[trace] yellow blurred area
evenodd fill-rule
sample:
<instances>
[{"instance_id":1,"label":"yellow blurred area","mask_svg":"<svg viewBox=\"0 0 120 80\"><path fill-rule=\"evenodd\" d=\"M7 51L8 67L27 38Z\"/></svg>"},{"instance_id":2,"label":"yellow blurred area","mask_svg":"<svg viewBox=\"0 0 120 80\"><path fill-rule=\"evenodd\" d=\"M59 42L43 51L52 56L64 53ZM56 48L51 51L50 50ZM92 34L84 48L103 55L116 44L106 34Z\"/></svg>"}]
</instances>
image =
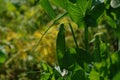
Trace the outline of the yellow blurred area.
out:
<instances>
[{"instance_id":1,"label":"yellow blurred area","mask_svg":"<svg viewBox=\"0 0 120 80\"><path fill-rule=\"evenodd\" d=\"M6 42L9 42L10 44L11 45L6 45L5 48L8 53L8 55L16 55L16 58L21 60L25 61L29 60L29 56L31 55L35 61L39 62L44 60L45 61L51 64L53 64L55 62L56 56L55 57L56 51L56 42L57 34L59 30L59 24L61 24L61 23L65 24L66 34L66 41L67 43L65 44L71 45L72 42L72 46L74 42L73 41L73 37L71 35L71 31L68 24L70 21L72 26L73 26L75 32L77 29L77 25L67 18L66 17L62 19L61 19L57 25L56 24L53 26L52 27L45 35L42 39L39 44L33 52L32 51L35 45L38 44L39 39L40 39L49 26L44 27L46 28L36 30L33 34L29 34L25 35L24 34L15 32L10 29L8 29L6 36Z\"/></svg>"},{"instance_id":2,"label":"yellow blurred area","mask_svg":"<svg viewBox=\"0 0 120 80\"><path fill-rule=\"evenodd\" d=\"M18 38L22 37L22 35L18 33L16 33L9 29L7 32L8 33L6 39L8 41L9 41L13 39L20 39Z\"/></svg>"},{"instance_id":3,"label":"yellow blurred area","mask_svg":"<svg viewBox=\"0 0 120 80\"><path fill-rule=\"evenodd\" d=\"M9 55L15 55L17 54L16 58L17 56L18 58L24 60L22 61L26 61L27 60L29 55L31 55L35 57L38 62L42 60L46 61L50 63L54 63L55 59L55 47L56 39L58 31L57 27L55 26L53 26L45 35L42 40L37 47L32 53L27 53L30 52L31 52L34 46L38 41L41 37L45 31L44 29L42 30L37 30L31 35L29 35L25 36L21 34L19 33L17 33L11 30L8 30L8 34L6 36L6 42L9 42L10 44L11 45L6 45L5 48ZM24 38L25 37L28 39L26 41ZM12 51L13 49L13 53Z\"/></svg>"},{"instance_id":4,"label":"yellow blurred area","mask_svg":"<svg viewBox=\"0 0 120 80\"><path fill-rule=\"evenodd\" d=\"M37 58L39 60L44 60L50 63L53 63L55 60L55 49L56 51L55 47L56 43L55 45L56 41L56 39L58 31L56 27L57 26L53 26L46 34L40 43L36 50L37 51L39 51L39 55L38 53ZM40 33L43 31L39 32L37 30L34 34L34 37L38 39L39 37L40 39L43 33Z\"/></svg>"}]
</instances>

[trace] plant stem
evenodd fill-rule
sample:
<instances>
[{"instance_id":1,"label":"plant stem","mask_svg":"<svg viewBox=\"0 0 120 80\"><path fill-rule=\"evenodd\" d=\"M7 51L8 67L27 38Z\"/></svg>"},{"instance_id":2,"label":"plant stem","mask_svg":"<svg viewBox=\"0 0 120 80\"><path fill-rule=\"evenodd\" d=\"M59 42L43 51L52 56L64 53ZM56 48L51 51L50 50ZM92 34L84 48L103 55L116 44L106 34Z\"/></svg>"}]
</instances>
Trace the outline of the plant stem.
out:
<instances>
[{"instance_id":1,"label":"plant stem","mask_svg":"<svg viewBox=\"0 0 120 80\"><path fill-rule=\"evenodd\" d=\"M43 34L38 41L38 42L35 43L31 51L31 54L34 50L35 52L35 50L38 46L47 32L51 29L52 26L62 18L68 14L66 11L65 13L59 16L58 16L47 25L49 27L47 29Z\"/></svg>"},{"instance_id":2,"label":"plant stem","mask_svg":"<svg viewBox=\"0 0 120 80\"><path fill-rule=\"evenodd\" d=\"M86 25L85 24L84 33L85 39L84 37L85 41L84 39L85 43L85 47L86 51L90 52L89 51L89 46L88 33L88 26Z\"/></svg>"},{"instance_id":3,"label":"plant stem","mask_svg":"<svg viewBox=\"0 0 120 80\"><path fill-rule=\"evenodd\" d=\"M120 49L120 36L118 39L118 52Z\"/></svg>"},{"instance_id":4,"label":"plant stem","mask_svg":"<svg viewBox=\"0 0 120 80\"><path fill-rule=\"evenodd\" d=\"M77 41L75 37L75 33L74 32L71 24L69 22L69 26L71 30L73 37L76 47L79 48L79 47L77 43Z\"/></svg>"}]
</instances>

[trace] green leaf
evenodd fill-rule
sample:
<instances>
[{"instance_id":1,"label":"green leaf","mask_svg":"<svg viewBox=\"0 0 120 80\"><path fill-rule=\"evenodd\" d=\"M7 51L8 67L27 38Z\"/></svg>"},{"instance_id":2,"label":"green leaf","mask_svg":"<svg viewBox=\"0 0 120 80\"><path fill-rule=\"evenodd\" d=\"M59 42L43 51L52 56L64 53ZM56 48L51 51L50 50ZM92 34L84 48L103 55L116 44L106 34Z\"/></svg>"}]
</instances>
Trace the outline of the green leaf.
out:
<instances>
[{"instance_id":1,"label":"green leaf","mask_svg":"<svg viewBox=\"0 0 120 80\"><path fill-rule=\"evenodd\" d=\"M104 13L105 7L104 3L99 4L95 5L91 12L90 13L91 16L96 20Z\"/></svg>"},{"instance_id":2,"label":"green leaf","mask_svg":"<svg viewBox=\"0 0 120 80\"><path fill-rule=\"evenodd\" d=\"M41 5L45 10L51 18L52 19L56 18L54 17L56 16L54 11L48 0L40 0L40 3Z\"/></svg>"},{"instance_id":3,"label":"green leaf","mask_svg":"<svg viewBox=\"0 0 120 80\"><path fill-rule=\"evenodd\" d=\"M60 66L61 67L62 67L62 63L64 62L60 61L63 59L65 52L66 47L65 46L65 33L64 24L61 24L60 27L60 29L57 36L56 47L57 56L58 62Z\"/></svg>"},{"instance_id":4,"label":"green leaf","mask_svg":"<svg viewBox=\"0 0 120 80\"><path fill-rule=\"evenodd\" d=\"M74 4L70 2L68 2L67 9L69 15L73 21L79 25L83 24L84 21L83 20L84 16L81 10L78 6L79 5Z\"/></svg>"},{"instance_id":5,"label":"green leaf","mask_svg":"<svg viewBox=\"0 0 120 80\"><path fill-rule=\"evenodd\" d=\"M62 77L60 77L56 80L64 80L64 78Z\"/></svg>"},{"instance_id":6,"label":"green leaf","mask_svg":"<svg viewBox=\"0 0 120 80\"><path fill-rule=\"evenodd\" d=\"M44 71L47 71L48 70L48 66L44 63L41 64L41 65Z\"/></svg>"},{"instance_id":7,"label":"green leaf","mask_svg":"<svg viewBox=\"0 0 120 80\"><path fill-rule=\"evenodd\" d=\"M85 74L83 70L79 70L75 72L74 73L71 79L72 80L87 80L85 78Z\"/></svg>"},{"instance_id":8,"label":"green leaf","mask_svg":"<svg viewBox=\"0 0 120 80\"><path fill-rule=\"evenodd\" d=\"M75 53L73 51L72 53L70 49L72 48L68 49L66 49L65 44L65 31L64 26L62 23L60 26L60 30L58 34L57 41L56 45L57 43L56 48L57 46L57 52L56 50L57 54L58 62L60 66L61 70L65 68L65 69L69 69L69 67L75 62L74 55L75 57Z\"/></svg>"},{"instance_id":9,"label":"green leaf","mask_svg":"<svg viewBox=\"0 0 120 80\"><path fill-rule=\"evenodd\" d=\"M61 77L61 73L57 70L54 68L53 70L53 74L56 80L58 77Z\"/></svg>"},{"instance_id":10,"label":"green leaf","mask_svg":"<svg viewBox=\"0 0 120 80\"><path fill-rule=\"evenodd\" d=\"M66 9L66 5L68 0L51 0L54 4L58 6L64 8L62 9Z\"/></svg>"},{"instance_id":11,"label":"green leaf","mask_svg":"<svg viewBox=\"0 0 120 80\"><path fill-rule=\"evenodd\" d=\"M113 53L111 56L112 62L112 64L114 64L118 62L119 62L119 55L117 53Z\"/></svg>"},{"instance_id":12,"label":"green leaf","mask_svg":"<svg viewBox=\"0 0 120 80\"><path fill-rule=\"evenodd\" d=\"M120 80L120 72L118 73L114 76L112 80Z\"/></svg>"},{"instance_id":13,"label":"green leaf","mask_svg":"<svg viewBox=\"0 0 120 80\"><path fill-rule=\"evenodd\" d=\"M74 59L75 55L68 50L67 50L65 54L64 55L63 60L62 58L63 66L60 66L66 69L69 69L71 65L75 63L75 57Z\"/></svg>"},{"instance_id":14,"label":"green leaf","mask_svg":"<svg viewBox=\"0 0 120 80\"><path fill-rule=\"evenodd\" d=\"M107 44L102 42L100 46L101 56L101 58L105 60L106 59L108 58L107 45Z\"/></svg>"},{"instance_id":15,"label":"green leaf","mask_svg":"<svg viewBox=\"0 0 120 80\"><path fill-rule=\"evenodd\" d=\"M89 79L92 80L100 80L100 74L96 71L94 69L90 72Z\"/></svg>"},{"instance_id":16,"label":"green leaf","mask_svg":"<svg viewBox=\"0 0 120 80\"><path fill-rule=\"evenodd\" d=\"M77 4L79 7L83 15L85 16L86 12L87 9L90 8L91 8L92 0L77 0Z\"/></svg>"},{"instance_id":17,"label":"green leaf","mask_svg":"<svg viewBox=\"0 0 120 80\"><path fill-rule=\"evenodd\" d=\"M112 28L116 28L117 26L117 25L114 19L107 15L105 17L106 21Z\"/></svg>"},{"instance_id":18,"label":"green leaf","mask_svg":"<svg viewBox=\"0 0 120 80\"><path fill-rule=\"evenodd\" d=\"M2 51L0 51L0 63L4 63L6 59L6 56L4 52Z\"/></svg>"},{"instance_id":19,"label":"green leaf","mask_svg":"<svg viewBox=\"0 0 120 80\"><path fill-rule=\"evenodd\" d=\"M93 0L87 0L86 7L87 5L87 12L85 13L89 13L91 10L93 6Z\"/></svg>"},{"instance_id":20,"label":"green leaf","mask_svg":"<svg viewBox=\"0 0 120 80\"><path fill-rule=\"evenodd\" d=\"M69 49L70 53L71 54L76 54L76 52L75 48L71 48Z\"/></svg>"},{"instance_id":21,"label":"green leaf","mask_svg":"<svg viewBox=\"0 0 120 80\"><path fill-rule=\"evenodd\" d=\"M51 76L50 73L45 73L45 74L41 76L40 80L49 80Z\"/></svg>"},{"instance_id":22,"label":"green leaf","mask_svg":"<svg viewBox=\"0 0 120 80\"><path fill-rule=\"evenodd\" d=\"M93 57L94 55L94 61L96 62L100 62L101 61L100 48L100 37L101 36L97 35L95 37L95 43Z\"/></svg>"},{"instance_id":23,"label":"green leaf","mask_svg":"<svg viewBox=\"0 0 120 80\"><path fill-rule=\"evenodd\" d=\"M81 67L84 67L84 63L91 63L92 61L93 60L91 55L89 55L91 54L87 52L87 51L80 48L75 50L78 52L77 53L76 55L76 59L78 63Z\"/></svg>"},{"instance_id":24,"label":"green leaf","mask_svg":"<svg viewBox=\"0 0 120 80\"><path fill-rule=\"evenodd\" d=\"M43 70L50 73L51 75L53 72L53 71L52 67L47 64L48 63L41 62L41 66Z\"/></svg>"}]
</instances>

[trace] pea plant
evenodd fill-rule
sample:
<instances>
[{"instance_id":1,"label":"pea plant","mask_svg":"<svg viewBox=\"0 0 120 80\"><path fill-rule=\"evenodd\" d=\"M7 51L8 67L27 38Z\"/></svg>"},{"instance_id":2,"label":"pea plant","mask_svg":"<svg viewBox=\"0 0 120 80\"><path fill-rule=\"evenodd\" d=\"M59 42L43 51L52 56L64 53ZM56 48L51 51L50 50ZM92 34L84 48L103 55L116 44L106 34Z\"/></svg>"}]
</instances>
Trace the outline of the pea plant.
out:
<instances>
[{"instance_id":1,"label":"pea plant","mask_svg":"<svg viewBox=\"0 0 120 80\"><path fill-rule=\"evenodd\" d=\"M56 56L57 58L56 65L54 68L44 63L41 63L43 69L40 80L120 80L120 53L119 48L120 50L120 43L119 45L120 39L120 14L119 16L120 8L120 1L118 0L40 0L39 2L40 4L50 17L52 21L52 23L49 27L45 32L42 37L36 45L35 48L36 48L41 40L44 36L47 31L62 18L66 16L70 18L73 22L77 24L78 28L83 27L84 29L84 47L81 48L78 44L75 35L73 26L69 22L68 24L72 34L74 42L76 46L77 47L67 47L66 44L65 36L66 32L65 26L62 22L59 26L59 30L56 41ZM105 29L106 29L108 33L112 33L112 35L111 35L113 39L116 39L116 46L117 44L116 50L112 51L110 49L113 45L108 41L106 33L102 32L102 31L98 33L94 31L93 30L94 36L92 40L88 39L90 34L89 29L94 30L94 29L99 27L101 25L105 25ZM57 15L56 14L54 8L52 5L54 5L60 8L64 11ZM91 44L93 45L91 47L90 43Z\"/></svg>"},{"instance_id":2,"label":"pea plant","mask_svg":"<svg viewBox=\"0 0 120 80\"><path fill-rule=\"evenodd\" d=\"M74 42L75 42L76 46L76 47L67 48L66 46L65 35L66 32L64 24L60 24L59 32L58 33L56 43L56 50L57 60L56 65L58 65L54 68L50 67L50 66L43 63L43 70L47 73L42 75L45 77L41 77L41 80L47 79L58 80L118 80L120 79L119 75L120 77L120 54L119 47L120 47L119 43L120 35L119 37L120 31L119 33L120 27L120 17L119 13L120 9L120 1L118 0L40 0L40 4L48 14L51 18L53 20L53 24L48 28L52 27L52 25L56 24L60 19L66 16L72 18L70 19L78 25L78 29L80 27L84 27L84 46L86 47L81 48L78 44L76 39L74 31L72 27L71 23L68 24L72 34ZM108 32L112 31L114 35L112 37L117 39L117 48L115 51L111 51L110 48L111 45L106 38L106 37L105 33L99 32L101 33L94 33L94 36L92 41L89 40L89 28L91 28L93 29L99 26L104 24L106 28L104 29L108 30ZM55 17L57 16L52 6L51 7L51 3L63 9L63 15L59 16L61 17ZM92 42L93 46L92 45L93 49L91 50L90 42Z\"/></svg>"}]
</instances>

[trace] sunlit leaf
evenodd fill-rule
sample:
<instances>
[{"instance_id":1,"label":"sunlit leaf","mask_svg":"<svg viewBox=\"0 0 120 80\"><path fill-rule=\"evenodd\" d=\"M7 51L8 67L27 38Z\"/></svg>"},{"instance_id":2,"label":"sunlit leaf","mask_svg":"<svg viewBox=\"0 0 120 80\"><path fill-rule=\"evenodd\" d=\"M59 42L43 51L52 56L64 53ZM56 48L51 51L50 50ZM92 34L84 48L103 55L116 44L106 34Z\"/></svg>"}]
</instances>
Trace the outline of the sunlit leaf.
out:
<instances>
[{"instance_id":1,"label":"sunlit leaf","mask_svg":"<svg viewBox=\"0 0 120 80\"><path fill-rule=\"evenodd\" d=\"M77 23L79 25L83 24L83 18L84 16L81 10L78 6L78 5L70 3L69 1L68 3L67 10L69 14L73 21Z\"/></svg>"},{"instance_id":2,"label":"sunlit leaf","mask_svg":"<svg viewBox=\"0 0 120 80\"><path fill-rule=\"evenodd\" d=\"M111 17L107 15L104 17L106 18L106 22L113 28L116 28L117 26L117 25L114 19Z\"/></svg>"},{"instance_id":3,"label":"sunlit leaf","mask_svg":"<svg viewBox=\"0 0 120 80\"><path fill-rule=\"evenodd\" d=\"M113 53L111 56L112 62L114 64L117 62L119 62L119 55L117 53Z\"/></svg>"},{"instance_id":4,"label":"sunlit leaf","mask_svg":"<svg viewBox=\"0 0 120 80\"><path fill-rule=\"evenodd\" d=\"M100 74L96 71L94 69L90 72L89 79L92 80L100 80Z\"/></svg>"},{"instance_id":5,"label":"sunlit leaf","mask_svg":"<svg viewBox=\"0 0 120 80\"><path fill-rule=\"evenodd\" d=\"M45 10L52 19L56 18L54 17L56 16L54 11L48 0L40 0L40 3Z\"/></svg>"},{"instance_id":6,"label":"sunlit leaf","mask_svg":"<svg viewBox=\"0 0 120 80\"><path fill-rule=\"evenodd\" d=\"M58 6L64 8L62 9L66 9L66 5L68 0L50 0Z\"/></svg>"},{"instance_id":7,"label":"sunlit leaf","mask_svg":"<svg viewBox=\"0 0 120 80\"><path fill-rule=\"evenodd\" d=\"M86 10L89 8L91 8L92 0L75 0L77 1L77 5L78 5L83 15L87 14L86 13Z\"/></svg>"},{"instance_id":8,"label":"sunlit leaf","mask_svg":"<svg viewBox=\"0 0 120 80\"><path fill-rule=\"evenodd\" d=\"M108 56L106 43L101 43L100 47L101 55L102 60L103 59L107 59Z\"/></svg>"},{"instance_id":9,"label":"sunlit leaf","mask_svg":"<svg viewBox=\"0 0 120 80\"><path fill-rule=\"evenodd\" d=\"M45 73L45 74L41 76L40 80L49 80L51 75L49 74L51 73Z\"/></svg>"}]
</instances>

